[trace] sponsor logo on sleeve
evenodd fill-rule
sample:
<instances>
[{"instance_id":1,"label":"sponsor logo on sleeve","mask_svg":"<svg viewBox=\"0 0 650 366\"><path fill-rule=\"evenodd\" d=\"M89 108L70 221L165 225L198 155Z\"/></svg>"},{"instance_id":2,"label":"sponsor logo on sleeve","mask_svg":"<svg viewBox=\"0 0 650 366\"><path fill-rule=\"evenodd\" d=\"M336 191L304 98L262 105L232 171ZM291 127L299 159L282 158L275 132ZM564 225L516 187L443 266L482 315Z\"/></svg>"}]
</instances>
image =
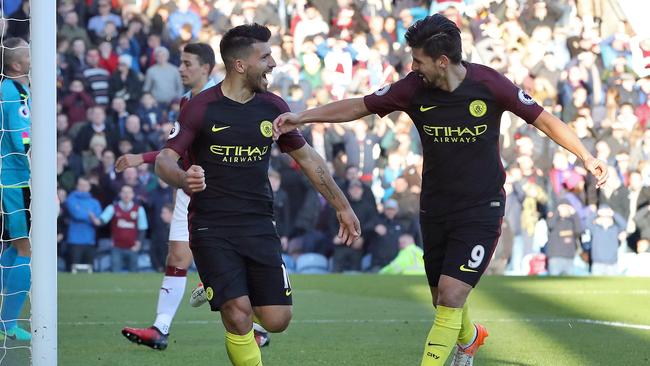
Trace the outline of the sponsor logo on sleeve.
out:
<instances>
[{"instance_id":1,"label":"sponsor logo on sleeve","mask_svg":"<svg viewBox=\"0 0 650 366\"><path fill-rule=\"evenodd\" d=\"M374 94L377 96L382 96L388 93L389 90L391 86L390 84L387 85L377 90Z\"/></svg>"},{"instance_id":2,"label":"sponsor logo on sleeve","mask_svg":"<svg viewBox=\"0 0 650 366\"><path fill-rule=\"evenodd\" d=\"M28 106L26 105L21 105L18 110L18 112L21 117L25 119L28 119L30 116L30 111Z\"/></svg>"},{"instance_id":3,"label":"sponsor logo on sleeve","mask_svg":"<svg viewBox=\"0 0 650 366\"><path fill-rule=\"evenodd\" d=\"M519 89L518 94L518 98L520 102L526 105L531 105L535 104L535 100L521 89Z\"/></svg>"},{"instance_id":4,"label":"sponsor logo on sleeve","mask_svg":"<svg viewBox=\"0 0 650 366\"><path fill-rule=\"evenodd\" d=\"M175 121L169 135L168 139L172 139L176 137L180 132L180 125L178 121Z\"/></svg>"}]
</instances>

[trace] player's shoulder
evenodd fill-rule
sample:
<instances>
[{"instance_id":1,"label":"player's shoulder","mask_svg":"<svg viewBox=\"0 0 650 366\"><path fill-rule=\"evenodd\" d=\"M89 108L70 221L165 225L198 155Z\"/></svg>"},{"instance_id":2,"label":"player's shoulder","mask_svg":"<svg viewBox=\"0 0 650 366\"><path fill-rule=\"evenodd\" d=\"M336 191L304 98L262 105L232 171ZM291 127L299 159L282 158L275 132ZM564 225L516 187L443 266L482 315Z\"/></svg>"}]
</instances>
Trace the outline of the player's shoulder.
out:
<instances>
[{"instance_id":1,"label":"player's shoulder","mask_svg":"<svg viewBox=\"0 0 650 366\"><path fill-rule=\"evenodd\" d=\"M19 92L13 81L5 78L6 79L2 80L1 86L1 90L2 94L1 96L3 101L11 101L13 96L17 98L19 96Z\"/></svg>"},{"instance_id":2,"label":"player's shoulder","mask_svg":"<svg viewBox=\"0 0 650 366\"><path fill-rule=\"evenodd\" d=\"M271 92L267 91L262 93L259 93L259 97L262 102L270 104L271 106L275 108L281 113L290 112L290 108L286 102L283 98Z\"/></svg>"},{"instance_id":3,"label":"player's shoulder","mask_svg":"<svg viewBox=\"0 0 650 366\"><path fill-rule=\"evenodd\" d=\"M508 80L503 74L496 70L488 66L480 64L474 63L464 62L465 67L468 69L471 80L482 83L491 83L495 82L499 83Z\"/></svg>"},{"instance_id":4,"label":"player's shoulder","mask_svg":"<svg viewBox=\"0 0 650 366\"><path fill-rule=\"evenodd\" d=\"M421 75L417 72L411 71L405 76L400 80L396 83L402 84L400 86L403 88L411 90L415 93L420 89L426 87L426 85Z\"/></svg>"},{"instance_id":5,"label":"player's shoulder","mask_svg":"<svg viewBox=\"0 0 650 366\"><path fill-rule=\"evenodd\" d=\"M204 107L208 104L217 101L222 98L222 94L219 85L215 85L202 91L195 96L191 97L189 94L183 109L188 109L184 107L191 106L194 108L199 108ZM182 97L185 98L185 96Z\"/></svg>"}]
</instances>

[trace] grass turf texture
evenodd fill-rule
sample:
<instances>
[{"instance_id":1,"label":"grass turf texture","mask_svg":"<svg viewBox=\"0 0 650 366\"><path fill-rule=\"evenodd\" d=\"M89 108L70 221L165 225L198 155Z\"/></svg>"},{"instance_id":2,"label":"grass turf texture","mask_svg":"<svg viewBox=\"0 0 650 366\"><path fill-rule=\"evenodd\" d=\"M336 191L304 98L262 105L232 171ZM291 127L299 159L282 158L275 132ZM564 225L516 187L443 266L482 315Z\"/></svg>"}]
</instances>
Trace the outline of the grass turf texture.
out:
<instances>
[{"instance_id":1,"label":"grass turf texture","mask_svg":"<svg viewBox=\"0 0 650 366\"><path fill-rule=\"evenodd\" d=\"M485 277L471 296L472 316L488 327L490 336L476 359L476 366L493 365L650 365L650 279L620 278L535 278ZM262 350L264 366L283 365L419 365L422 347L433 317L426 280L422 277L359 275L339 275L307 276L293 275L294 318L287 332L272 335L271 346ZM77 275L61 274L59 278L59 364L67 366L84 365L229 365L224 346L223 330L216 313L211 313L207 306L194 310L184 298L171 330L168 350L160 352L128 342L119 332L123 326L147 327L153 320L161 274L109 274ZM198 280L196 274L190 274L186 296ZM593 323L592 320L618 323Z\"/></svg>"}]
</instances>

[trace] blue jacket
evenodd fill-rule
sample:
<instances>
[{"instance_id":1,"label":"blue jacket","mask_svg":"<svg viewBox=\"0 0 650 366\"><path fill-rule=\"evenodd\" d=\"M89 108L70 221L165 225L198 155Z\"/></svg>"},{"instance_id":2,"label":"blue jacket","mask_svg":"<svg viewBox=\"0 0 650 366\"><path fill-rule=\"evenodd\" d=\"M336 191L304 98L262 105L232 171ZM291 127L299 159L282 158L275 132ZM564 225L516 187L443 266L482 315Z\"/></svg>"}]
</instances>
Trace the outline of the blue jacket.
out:
<instances>
[{"instance_id":1,"label":"blue jacket","mask_svg":"<svg viewBox=\"0 0 650 366\"><path fill-rule=\"evenodd\" d=\"M95 245L95 228L88 214L92 213L98 218L102 211L99 201L93 197L89 192L85 192L73 191L68 197L66 203L70 218L70 222L68 230L67 242L71 245Z\"/></svg>"}]
</instances>

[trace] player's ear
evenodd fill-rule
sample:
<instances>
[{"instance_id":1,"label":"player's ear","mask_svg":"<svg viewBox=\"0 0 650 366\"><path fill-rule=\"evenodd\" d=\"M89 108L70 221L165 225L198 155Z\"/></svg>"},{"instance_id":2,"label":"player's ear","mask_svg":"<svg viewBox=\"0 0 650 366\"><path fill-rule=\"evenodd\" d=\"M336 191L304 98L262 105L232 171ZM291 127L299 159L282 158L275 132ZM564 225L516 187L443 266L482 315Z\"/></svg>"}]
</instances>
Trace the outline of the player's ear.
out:
<instances>
[{"instance_id":1,"label":"player's ear","mask_svg":"<svg viewBox=\"0 0 650 366\"><path fill-rule=\"evenodd\" d=\"M447 68L450 62L449 58L445 55L440 55L436 61L436 62L440 68L445 69Z\"/></svg>"},{"instance_id":2,"label":"player's ear","mask_svg":"<svg viewBox=\"0 0 650 366\"><path fill-rule=\"evenodd\" d=\"M234 70L239 73L244 74L246 70L246 66L244 60L240 59L236 59L234 62Z\"/></svg>"}]
</instances>

